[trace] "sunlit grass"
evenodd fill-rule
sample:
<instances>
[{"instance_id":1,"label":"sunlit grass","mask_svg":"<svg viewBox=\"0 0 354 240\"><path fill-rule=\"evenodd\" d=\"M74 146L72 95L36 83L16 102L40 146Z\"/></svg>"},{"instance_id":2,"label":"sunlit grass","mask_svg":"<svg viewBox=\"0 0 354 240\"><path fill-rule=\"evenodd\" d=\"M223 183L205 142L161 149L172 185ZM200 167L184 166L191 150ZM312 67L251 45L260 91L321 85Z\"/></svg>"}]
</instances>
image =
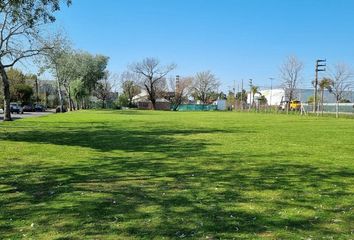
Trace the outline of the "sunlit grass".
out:
<instances>
[{"instance_id":1,"label":"sunlit grass","mask_svg":"<svg viewBox=\"0 0 354 240\"><path fill-rule=\"evenodd\" d=\"M244 113L214 112L86 111L22 120L0 124L0 239L173 239L178 238L199 239L349 239L354 237L354 162L354 120L342 119Z\"/></svg>"}]
</instances>

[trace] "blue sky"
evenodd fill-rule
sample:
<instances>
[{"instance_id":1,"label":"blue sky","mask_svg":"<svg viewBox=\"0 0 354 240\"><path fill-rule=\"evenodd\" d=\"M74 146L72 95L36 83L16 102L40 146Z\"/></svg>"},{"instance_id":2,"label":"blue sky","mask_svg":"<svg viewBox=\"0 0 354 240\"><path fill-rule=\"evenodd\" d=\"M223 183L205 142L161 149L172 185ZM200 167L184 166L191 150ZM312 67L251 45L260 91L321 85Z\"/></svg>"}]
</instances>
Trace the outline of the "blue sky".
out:
<instances>
[{"instance_id":1,"label":"blue sky","mask_svg":"<svg viewBox=\"0 0 354 240\"><path fill-rule=\"evenodd\" d=\"M94 53L100 53L110 57L109 71L119 73L125 70L127 65L147 57L157 57L164 63L175 63L179 66L171 75L178 74L182 76L194 75L198 71L210 70L221 80L223 91L233 86L234 79L238 84L243 78L246 82L251 77L256 84L264 88L270 85L269 77L274 77L275 86L279 80L279 66L288 55L295 55L305 63L303 86L309 87L314 74L314 63L317 58L327 58L328 64L344 62L354 66L354 1L349 0L161 0L73 0L73 5L69 8L64 8L57 16L57 25L63 27L76 47Z\"/></svg>"}]
</instances>

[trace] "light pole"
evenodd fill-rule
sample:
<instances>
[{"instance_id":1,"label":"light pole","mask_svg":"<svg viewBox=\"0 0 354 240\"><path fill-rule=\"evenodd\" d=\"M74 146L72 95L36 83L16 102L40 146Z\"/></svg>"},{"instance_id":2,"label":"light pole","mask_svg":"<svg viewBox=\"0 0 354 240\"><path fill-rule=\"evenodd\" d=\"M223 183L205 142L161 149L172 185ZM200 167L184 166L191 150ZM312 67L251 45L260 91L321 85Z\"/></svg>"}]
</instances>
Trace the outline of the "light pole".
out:
<instances>
[{"instance_id":1,"label":"light pole","mask_svg":"<svg viewBox=\"0 0 354 240\"><path fill-rule=\"evenodd\" d=\"M313 113L316 113L317 111L317 100L318 82L318 72L326 71L326 59L318 59L317 61L316 59L315 74L314 91L314 100L313 109Z\"/></svg>"}]
</instances>

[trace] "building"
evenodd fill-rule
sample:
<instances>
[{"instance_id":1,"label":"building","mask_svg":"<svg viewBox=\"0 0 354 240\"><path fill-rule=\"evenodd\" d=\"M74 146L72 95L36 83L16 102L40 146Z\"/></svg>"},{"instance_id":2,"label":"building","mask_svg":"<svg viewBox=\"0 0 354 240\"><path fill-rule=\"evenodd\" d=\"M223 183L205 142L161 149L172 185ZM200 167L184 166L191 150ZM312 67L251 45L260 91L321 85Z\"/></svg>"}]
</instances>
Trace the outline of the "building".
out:
<instances>
[{"instance_id":1,"label":"building","mask_svg":"<svg viewBox=\"0 0 354 240\"><path fill-rule=\"evenodd\" d=\"M278 89L274 89L270 90L270 89L260 91L261 94L266 97L267 101L269 105L278 106L282 100L286 100L285 97L285 91L286 90L277 88ZM305 103L306 102L308 102L309 98L313 96L314 94L314 90L312 89L297 89L295 92L295 99ZM336 103L335 96L327 90L325 90L324 93L324 103ZM346 99L347 99L351 102L353 102L354 95L352 91L347 91L344 95ZM248 102L253 100L251 98L253 97L248 94ZM259 94L258 94L254 96L259 98ZM320 92L318 96L320 99Z\"/></svg>"},{"instance_id":2,"label":"building","mask_svg":"<svg viewBox=\"0 0 354 240\"><path fill-rule=\"evenodd\" d=\"M148 97L148 94L144 89L141 93L133 97L133 103L135 103L137 105L138 109L145 110L152 110L153 108L152 102L150 101ZM159 98L157 99L156 100L156 110L171 110L171 102L164 98Z\"/></svg>"}]
</instances>

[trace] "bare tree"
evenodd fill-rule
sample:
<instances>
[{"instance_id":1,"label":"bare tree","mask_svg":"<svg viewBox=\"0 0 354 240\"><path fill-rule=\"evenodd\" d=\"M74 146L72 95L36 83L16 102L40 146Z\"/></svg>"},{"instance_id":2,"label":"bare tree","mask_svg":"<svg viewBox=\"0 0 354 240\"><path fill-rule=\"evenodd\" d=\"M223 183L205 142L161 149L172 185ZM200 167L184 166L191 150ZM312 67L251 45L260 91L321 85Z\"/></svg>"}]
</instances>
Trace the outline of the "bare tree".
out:
<instances>
[{"instance_id":1,"label":"bare tree","mask_svg":"<svg viewBox=\"0 0 354 240\"><path fill-rule=\"evenodd\" d=\"M197 73L194 79L193 88L193 94L192 94L196 99L201 101L203 103L208 103L212 97L212 94L216 92L220 84L214 74L211 73L211 71L203 71L205 72L201 72Z\"/></svg>"},{"instance_id":2,"label":"bare tree","mask_svg":"<svg viewBox=\"0 0 354 240\"><path fill-rule=\"evenodd\" d=\"M331 91L335 97L336 103L336 116L338 119L339 115L339 102L344 99L346 91L349 91L351 85L352 85L350 81L353 77L353 73L351 69L350 69L348 65L340 63L335 65L332 70L330 70L331 87Z\"/></svg>"},{"instance_id":3,"label":"bare tree","mask_svg":"<svg viewBox=\"0 0 354 240\"><path fill-rule=\"evenodd\" d=\"M140 86L138 85L140 82L140 78L139 74L132 72L127 71L122 74L121 75L120 82L121 80L121 88L123 92L123 93L127 98L129 102L128 105L131 106L133 105L132 101L133 101L134 96L138 95L141 91Z\"/></svg>"},{"instance_id":4,"label":"bare tree","mask_svg":"<svg viewBox=\"0 0 354 240\"><path fill-rule=\"evenodd\" d=\"M98 82L95 91L95 96L102 101L102 108L106 108L106 102L112 97L113 93L113 89L116 84L117 80L117 76L106 71L106 73L104 77L100 80Z\"/></svg>"},{"instance_id":5,"label":"bare tree","mask_svg":"<svg viewBox=\"0 0 354 240\"><path fill-rule=\"evenodd\" d=\"M53 16L53 12L60 10L60 0L48 0L44 1L40 0L24 0L20 1L6 0L0 1L0 74L3 85L4 99L4 120L7 121L11 120L10 107L10 84L7 76L6 69L12 67L17 63L23 59L35 56L39 54L48 47L42 44L43 27L46 23L55 21L55 17ZM65 1L70 4L70 0Z\"/></svg>"},{"instance_id":6,"label":"bare tree","mask_svg":"<svg viewBox=\"0 0 354 240\"><path fill-rule=\"evenodd\" d=\"M156 110L156 102L157 98L161 97L164 92L165 92L166 88L166 75L174 69L176 68L176 64L165 65L167 66L161 66L160 61L155 58L146 58L140 62L136 63L131 66L132 71L140 75L141 79L139 84L142 88L146 90L148 97L152 104L153 109Z\"/></svg>"},{"instance_id":7,"label":"bare tree","mask_svg":"<svg viewBox=\"0 0 354 240\"><path fill-rule=\"evenodd\" d=\"M280 67L280 77L282 80L282 87L284 88L285 94L285 98L287 98L289 102L293 100L295 97L298 84L301 79L301 76L303 68L304 67L302 62L295 56L289 56ZM287 111L289 108L289 104L287 104Z\"/></svg>"},{"instance_id":8,"label":"bare tree","mask_svg":"<svg viewBox=\"0 0 354 240\"><path fill-rule=\"evenodd\" d=\"M178 75L175 80L175 78L171 78L169 82L170 91L173 91L174 93L173 97L170 100L173 106L173 110L176 111L179 106L183 103L183 101L187 100L188 96L192 90L193 78L191 77L180 78Z\"/></svg>"}]
</instances>

